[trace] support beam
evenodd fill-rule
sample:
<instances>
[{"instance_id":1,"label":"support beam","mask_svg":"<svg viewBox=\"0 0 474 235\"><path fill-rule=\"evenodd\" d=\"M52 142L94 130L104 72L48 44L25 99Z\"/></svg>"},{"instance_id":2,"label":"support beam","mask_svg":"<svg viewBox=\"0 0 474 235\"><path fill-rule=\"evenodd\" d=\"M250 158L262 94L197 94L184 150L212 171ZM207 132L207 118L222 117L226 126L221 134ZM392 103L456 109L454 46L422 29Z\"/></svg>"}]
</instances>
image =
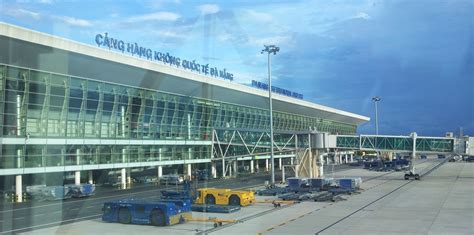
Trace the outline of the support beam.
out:
<instances>
[{"instance_id":1,"label":"support beam","mask_svg":"<svg viewBox=\"0 0 474 235\"><path fill-rule=\"evenodd\" d=\"M79 171L75 171L75 185L80 185L81 172Z\"/></svg>"},{"instance_id":2,"label":"support beam","mask_svg":"<svg viewBox=\"0 0 474 235\"><path fill-rule=\"evenodd\" d=\"M17 149L16 166L17 168L21 168L22 166L22 151L21 149Z\"/></svg>"},{"instance_id":3,"label":"support beam","mask_svg":"<svg viewBox=\"0 0 474 235\"><path fill-rule=\"evenodd\" d=\"M226 170L225 172L226 168L225 162L225 158L223 155L222 157L222 177L225 177L226 175Z\"/></svg>"},{"instance_id":4,"label":"support beam","mask_svg":"<svg viewBox=\"0 0 474 235\"><path fill-rule=\"evenodd\" d=\"M312 144L311 140L311 136L312 135L308 134L308 146L309 144L308 154L309 160L308 158L309 168L309 177L312 178L314 177L313 172L313 163L314 159L313 161L312 147L311 149Z\"/></svg>"},{"instance_id":5,"label":"support beam","mask_svg":"<svg viewBox=\"0 0 474 235\"><path fill-rule=\"evenodd\" d=\"M186 167L186 171L187 177L190 181L192 178L192 167L190 163L188 163ZM193 158L192 153L193 155L192 148L188 148L188 160L191 160ZM189 114L188 117L189 118L190 118Z\"/></svg>"},{"instance_id":6,"label":"support beam","mask_svg":"<svg viewBox=\"0 0 474 235\"><path fill-rule=\"evenodd\" d=\"M23 201L22 194L22 175L16 175L15 180L15 195L17 199L16 202L21 202Z\"/></svg>"},{"instance_id":7,"label":"support beam","mask_svg":"<svg viewBox=\"0 0 474 235\"><path fill-rule=\"evenodd\" d=\"M324 177L324 164L323 166L324 159L323 161L324 156L323 155L319 155L319 159L320 163L318 166L319 166L319 177Z\"/></svg>"},{"instance_id":8,"label":"support beam","mask_svg":"<svg viewBox=\"0 0 474 235\"><path fill-rule=\"evenodd\" d=\"M259 160L255 160L256 163L255 168L256 166L256 171L259 172Z\"/></svg>"},{"instance_id":9,"label":"support beam","mask_svg":"<svg viewBox=\"0 0 474 235\"><path fill-rule=\"evenodd\" d=\"M350 154L350 162L353 162L353 154Z\"/></svg>"},{"instance_id":10,"label":"support beam","mask_svg":"<svg viewBox=\"0 0 474 235\"><path fill-rule=\"evenodd\" d=\"M234 176L237 176L238 174L238 169L237 171L238 167L238 161L236 160L234 160L233 164L233 168Z\"/></svg>"},{"instance_id":11,"label":"support beam","mask_svg":"<svg viewBox=\"0 0 474 235\"><path fill-rule=\"evenodd\" d=\"M128 168L127 177L127 184L130 185L131 183L131 168Z\"/></svg>"},{"instance_id":12,"label":"support beam","mask_svg":"<svg viewBox=\"0 0 474 235\"><path fill-rule=\"evenodd\" d=\"M279 169L282 170L282 159L280 156L279 161Z\"/></svg>"},{"instance_id":13,"label":"support beam","mask_svg":"<svg viewBox=\"0 0 474 235\"><path fill-rule=\"evenodd\" d=\"M291 157L290 160L290 165L294 165L294 157Z\"/></svg>"},{"instance_id":14,"label":"support beam","mask_svg":"<svg viewBox=\"0 0 474 235\"><path fill-rule=\"evenodd\" d=\"M411 159L410 166L410 170L412 174L416 174L415 164L416 156L416 144L417 134L418 133L414 132L410 135L412 135L412 141L413 139L412 148Z\"/></svg>"},{"instance_id":15,"label":"support beam","mask_svg":"<svg viewBox=\"0 0 474 235\"><path fill-rule=\"evenodd\" d=\"M191 114L188 113L187 118L187 127L188 131L187 135L188 133L187 139L190 140L191 138Z\"/></svg>"},{"instance_id":16,"label":"support beam","mask_svg":"<svg viewBox=\"0 0 474 235\"><path fill-rule=\"evenodd\" d=\"M93 171L91 170L89 170L88 178L88 182L89 184L93 184Z\"/></svg>"},{"instance_id":17,"label":"support beam","mask_svg":"<svg viewBox=\"0 0 474 235\"><path fill-rule=\"evenodd\" d=\"M189 163L187 164L186 165L186 174L189 180L190 178L191 180L192 172L192 167L190 163Z\"/></svg>"},{"instance_id":18,"label":"support beam","mask_svg":"<svg viewBox=\"0 0 474 235\"><path fill-rule=\"evenodd\" d=\"M122 168L121 171L121 188L124 189L126 188L126 168Z\"/></svg>"},{"instance_id":19,"label":"support beam","mask_svg":"<svg viewBox=\"0 0 474 235\"><path fill-rule=\"evenodd\" d=\"M213 179L217 178L217 173L216 164L217 163L213 162L211 164L211 170L212 178L215 178Z\"/></svg>"},{"instance_id":20,"label":"support beam","mask_svg":"<svg viewBox=\"0 0 474 235\"><path fill-rule=\"evenodd\" d=\"M16 97L16 101L17 119L17 126L16 131L17 136L21 136L22 134L22 128L21 123L22 125L21 118L21 100L21 95L17 95Z\"/></svg>"},{"instance_id":21,"label":"support beam","mask_svg":"<svg viewBox=\"0 0 474 235\"><path fill-rule=\"evenodd\" d=\"M250 160L250 172L253 173L254 173L254 160Z\"/></svg>"},{"instance_id":22,"label":"support beam","mask_svg":"<svg viewBox=\"0 0 474 235\"><path fill-rule=\"evenodd\" d=\"M81 165L81 149L76 149L76 165Z\"/></svg>"},{"instance_id":23,"label":"support beam","mask_svg":"<svg viewBox=\"0 0 474 235\"><path fill-rule=\"evenodd\" d=\"M124 163L128 162L126 158L126 147L123 147L122 150L122 163Z\"/></svg>"},{"instance_id":24,"label":"support beam","mask_svg":"<svg viewBox=\"0 0 474 235\"><path fill-rule=\"evenodd\" d=\"M157 173L158 179L162 177L163 173L163 167L162 166L158 166L157 171Z\"/></svg>"},{"instance_id":25,"label":"support beam","mask_svg":"<svg viewBox=\"0 0 474 235\"><path fill-rule=\"evenodd\" d=\"M285 173L285 167L282 167L282 178L281 183L285 183L286 182Z\"/></svg>"},{"instance_id":26,"label":"support beam","mask_svg":"<svg viewBox=\"0 0 474 235\"><path fill-rule=\"evenodd\" d=\"M269 169L269 159L265 159L265 165L266 163L265 167L265 171L267 171L268 173Z\"/></svg>"}]
</instances>

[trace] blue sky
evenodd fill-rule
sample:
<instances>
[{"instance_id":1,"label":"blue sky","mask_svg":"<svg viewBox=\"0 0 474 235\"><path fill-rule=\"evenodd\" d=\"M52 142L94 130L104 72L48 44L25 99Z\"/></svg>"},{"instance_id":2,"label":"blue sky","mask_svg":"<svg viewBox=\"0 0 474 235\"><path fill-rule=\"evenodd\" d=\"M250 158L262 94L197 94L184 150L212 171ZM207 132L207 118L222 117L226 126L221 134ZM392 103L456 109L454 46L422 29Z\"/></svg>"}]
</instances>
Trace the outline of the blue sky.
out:
<instances>
[{"instance_id":1,"label":"blue sky","mask_svg":"<svg viewBox=\"0 0 474 235\"><path fill-rule=\"evenodd\" d=\"M465 134L474 135L474 0L393 0L329 1L325 0L307 1L250 1L189 1L181 0L145 1L108 1L2 0L0 20L10 23L93 45L96 34L107 32L110 36L139 44L158 51L164 51L182 58L194 58L198 62L224 68L233 73L235 82L249 84L252 79L266 81L267 71L266 56L259 54L264 44L276 44L282 49L273 59L273 84L277 86L302 93L306 100L356 113L374 118L373 96L380 96L382 100L379 104L379 129L381 134L407 135L414 130L420 135L443 135L448 131L458 132L462 126ZM374 125L373 121L358 128L360 133L374 133Z\"/></svg>"}]
</instances>

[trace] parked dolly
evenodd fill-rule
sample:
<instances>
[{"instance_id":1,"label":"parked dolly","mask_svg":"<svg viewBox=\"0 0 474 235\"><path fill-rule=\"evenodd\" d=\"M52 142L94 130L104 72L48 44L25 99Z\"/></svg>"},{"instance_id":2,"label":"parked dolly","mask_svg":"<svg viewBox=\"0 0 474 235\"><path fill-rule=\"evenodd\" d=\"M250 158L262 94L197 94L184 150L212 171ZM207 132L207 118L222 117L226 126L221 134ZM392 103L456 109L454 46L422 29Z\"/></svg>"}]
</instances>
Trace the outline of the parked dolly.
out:
<instances>
[{"instance_id":1,"label":"parked dolly","mask_svg":"<svg viewBox=\"0 0 474 235\"><path fill-rule=\"evenodd\" d=\"M191 209L191 204L190 200L172 200L148 201L129 199L104 203L102 220L108 222L118 222L124 224L151 224L157 226L165 226L183 223L192 218Z\"/></svg>"},{"instance_id":2,"label":"parked dolly","mask_svg":"<svg viewBox=\"0 0 474 235\"><path fill-rule=\"evenodd\" d=\"M94 195L95 187L95 185L91 184L81 184L79 185L70 184L64 186L69 188L69 193L67 193L71 195L71 197L77 198L80 197L86 197Z\"/></svg>"},{"instance_id":3,"label":"parked dolly","mask_svg":"<svg viewBox=\"0 0 474 235\"><path fill-rule=\"evenodd\" d=\"M328 192L330 192L334 195L343 194L351 194L355 192L359 189L362 182L362 179L359 177L351 177L347 178L341 178L336 180L338 186L328 189Z\"/></svg>"},{"instance_id":4,"label":"parked dolly","mask_svg":"<svg viewBox=\"0 0 474 235\"><path fill-rule=\"evenodd\" d=\"M404 179L407 180L411 179L412 178L416 180L420 180L420 175L418 174L413 174L412 172L408 172L404 175Z\"/></svg>"},{"instance_id":5,"label":"parked dolly","mask_svg":"<svg viewBox=\"0 0 474 235\"><path fill-rule=\"evenodd\" d=\"M256 191L257 195L262 196L275 196L279 194L289 193L288 192L288 188L279 187L276 187L272 188L258 190Z\"/></svg>"},{"instance_id":6,"label":"parked dolly","mask_svg":"<svg viewBox=\"0 0 474 235\"><path fill-rule=\"evenodd\" d=\"M81 185L67 184L69 185L53 186L40 185L26 186L26 193L32 198L36 200L42 201L47 200L59 200L68 199L74 197L85 197L93 195L95 190L95 185L91 184L79 184Z\"/></svg>"}]
</instances>

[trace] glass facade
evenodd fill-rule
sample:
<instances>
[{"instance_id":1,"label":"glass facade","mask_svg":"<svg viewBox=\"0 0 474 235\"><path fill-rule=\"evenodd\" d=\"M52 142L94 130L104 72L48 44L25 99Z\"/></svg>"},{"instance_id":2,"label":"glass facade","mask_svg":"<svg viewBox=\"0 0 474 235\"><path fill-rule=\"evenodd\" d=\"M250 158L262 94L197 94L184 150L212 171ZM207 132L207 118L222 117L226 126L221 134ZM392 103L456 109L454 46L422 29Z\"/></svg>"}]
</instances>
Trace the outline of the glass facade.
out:
<instances>
[{"instance_id":1,"label":"glass facade","mask_svg":"<svg viewBox=\"0 0 474 235\"><path fill-rule=\"evenodd\" d=\"M2 117L0 121L1 134L3 138L25 139L24 143L4 144L1 151L2 155L1 168L35 167L117 163L163 160L196 159L209 159L211 155L211 144L187 146L184 140L211 141L212 129L227 128L249 129L258 132L268 131L269 125L268 111L263 109L151 90L113 84L89 79L6 65L0 65L0 112ZM274 111L274 127L276 131L306 131L311 128L326 132L342 134L355 134L357 125L349 124L295 114ZM102 143L99 140L183 140L182 145L145 145L116 142L112 144ZM57 140L65 140L64 144L45 143L36 145L25 143L34 139ZM84 144L68 144L67 140L83 140ZM87 140L96 140L100 142L86 144Z\"/></svg>"}]
</instances>

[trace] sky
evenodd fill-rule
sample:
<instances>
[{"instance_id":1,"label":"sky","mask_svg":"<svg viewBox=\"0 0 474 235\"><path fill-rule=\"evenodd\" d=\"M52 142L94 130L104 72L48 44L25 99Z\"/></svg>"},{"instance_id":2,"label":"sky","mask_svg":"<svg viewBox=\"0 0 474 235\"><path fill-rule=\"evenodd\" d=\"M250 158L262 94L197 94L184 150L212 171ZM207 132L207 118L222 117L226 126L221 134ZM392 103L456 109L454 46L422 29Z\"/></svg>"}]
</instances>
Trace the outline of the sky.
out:
<instances>
[{"instance_id":1,"label":"sky","mask_svg":"<svg viewBox=\"0 0 474 235\"><path fill-rule=\"evenodd\" d=\"M462 127L464 133L474 137L474 1L470 0L362 0L358 1L304 0L274 0L270 1L238 0L221 1L147 0L62 1L50 0L1 0L0 5L0 21L9 23L96 46L95 39L97 34L103 34L129 42L135 42L153 50L167 52L177 57L193 59L200 63L225 68L234 75L234 82L250 85L252 80L267 82L267 56L260 53L264 45L273 44L281 48L272 58L272 85L303 94L305 100L370 117L371 121L360 126L358 130L360 134L373 134L375 130L375 110L372 97L379 96L382 100L378 103L379 133L390 135L408 135L413 131L426 136L443 136L447 132L453 132L457 135Z\"/></svg>"}]
</instances>

